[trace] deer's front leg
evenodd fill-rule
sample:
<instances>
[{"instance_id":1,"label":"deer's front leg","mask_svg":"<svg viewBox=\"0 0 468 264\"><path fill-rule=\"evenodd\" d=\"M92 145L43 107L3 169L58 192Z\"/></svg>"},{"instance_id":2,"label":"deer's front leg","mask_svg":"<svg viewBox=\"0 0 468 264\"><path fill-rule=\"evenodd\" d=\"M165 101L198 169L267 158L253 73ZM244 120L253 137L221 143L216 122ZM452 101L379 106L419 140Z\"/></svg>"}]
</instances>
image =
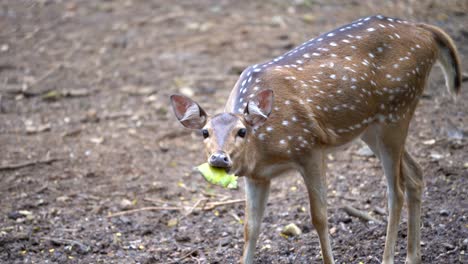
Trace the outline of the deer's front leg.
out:
<instances>
[{"instance_id":1,"label":"deer's front leg","mask_svg":"<svg viewBox=\"0 0 468 264\"><path fill-rule=\"evenodd\" d=\"M241 263L245 264L249 264L253 263L254 256L256 245L257 240L260 232L260 228L268 197L270 185L270 181L260 181L245 177L246 193L246 207L244 229L244 250L242 259Z\"/></svg>"},{"instance_id":2,"label":"deer's front leg","mask_svg":"<svg viewBox=\"0 0 468 264\"><path fill-rule=\"evenodd\" d=\"M303 177L308 191L312 222L317 232L319 237L322 255L324 264L333 264L334 262L328 230L327 213L327 192L325 172L325 167L324 154L320 152L312 154L312 158L307 161L302 172Z\"/></svg>"}]
</instances>

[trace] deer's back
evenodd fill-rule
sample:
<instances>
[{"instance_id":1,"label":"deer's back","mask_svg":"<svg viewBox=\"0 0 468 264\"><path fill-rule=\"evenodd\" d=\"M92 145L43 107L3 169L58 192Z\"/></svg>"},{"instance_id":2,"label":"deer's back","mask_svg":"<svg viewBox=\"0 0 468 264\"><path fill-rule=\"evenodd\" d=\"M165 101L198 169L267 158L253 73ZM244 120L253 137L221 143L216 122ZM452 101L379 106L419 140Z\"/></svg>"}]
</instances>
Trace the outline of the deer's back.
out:
<instances>
[{"instance_id":1,"label":"deer's back","mask_svg":"<svg viewBox=\"0 0 468 264\"><path fill-rule=\"evenodd\" d=\"M315 38L268 62L250 67L244 71L234 88L226 106L226 112L242 113L249 98L262 89L273 89L275 97L274 109L269 119L263 127L256 131L258 139L267 141L284 149L284 153L301 153L313 144L342 144L357 136L372 122L395 122L404 117L414 108L432 66L437 57L433 36L426 30L406 21L378 16L361 19Z\"/></svg>"}]
</instances>

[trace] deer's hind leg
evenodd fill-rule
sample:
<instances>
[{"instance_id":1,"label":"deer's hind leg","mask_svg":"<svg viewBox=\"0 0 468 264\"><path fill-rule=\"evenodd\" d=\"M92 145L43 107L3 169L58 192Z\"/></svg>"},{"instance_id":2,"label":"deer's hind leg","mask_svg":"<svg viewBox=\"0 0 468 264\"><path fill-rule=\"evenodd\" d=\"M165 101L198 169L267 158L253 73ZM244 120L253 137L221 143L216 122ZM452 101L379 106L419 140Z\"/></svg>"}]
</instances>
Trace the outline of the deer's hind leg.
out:
<instances>
[{"instance_id":1,"label":"deer's hind leg","mask_svg":"<svg viewBox=\"0 0 468 264\"><path fill-rule=\"evenodd\" d=\"M421 200L423 188L423 175L420 167L407 151L405 150L402 158L401 169L405 181L406 195L408 207L408 217L407 252L406 263L411 264L421 264L421 258L420 234Z\"/></svg>"},{"instance_id":2,"label":"deer's hind leg","mask_svg":"<svg viewBox=\"0 0 468 264\"><path fill-rule=\"evenodd\" d=\"M402 159L404 152L404 145L407 133L408 122L399 122L397 123L385 123L375 124L366 131L362 137L362 139L372 150L381 161L387 182L389 216L388 217L386 239L382 264L394 264L394 250L397 238L399 222L404 201L404 177L402 171Z\"/></svg>"}]
</instances>

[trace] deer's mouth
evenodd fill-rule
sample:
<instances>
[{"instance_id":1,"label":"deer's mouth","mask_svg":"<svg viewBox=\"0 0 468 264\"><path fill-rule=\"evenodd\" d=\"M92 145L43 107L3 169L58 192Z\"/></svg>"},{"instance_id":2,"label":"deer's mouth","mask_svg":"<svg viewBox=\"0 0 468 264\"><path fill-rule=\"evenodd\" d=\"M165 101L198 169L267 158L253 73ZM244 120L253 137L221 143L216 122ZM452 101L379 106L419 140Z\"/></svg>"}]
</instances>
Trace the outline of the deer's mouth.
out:
<instances>
[{"instance_id":1,"label":"deer's mouth","mask_svg":"<svg viewBox=\"0 0 468 264\"><path fill-rule=\"evenodd\" d=\"M217 151L211 155L208 160L209 165L216 168L225 169L227 173L231 168L232 166L232 162L228 154L227 154L223 151Z\"/></svg>"},{"instance_id":2,"label":"deer's mouth","mask_svg":"<svg viewBox=\"0 0 468 264\"><path fill-rule=\"evenodd\" d=\"M227 167L221 166L219 166L213 165L209 163L211 167L219 169L221 169L225 170L225 172L229 174L232 170L232 166Z\"/></svg>"}]
</instances>

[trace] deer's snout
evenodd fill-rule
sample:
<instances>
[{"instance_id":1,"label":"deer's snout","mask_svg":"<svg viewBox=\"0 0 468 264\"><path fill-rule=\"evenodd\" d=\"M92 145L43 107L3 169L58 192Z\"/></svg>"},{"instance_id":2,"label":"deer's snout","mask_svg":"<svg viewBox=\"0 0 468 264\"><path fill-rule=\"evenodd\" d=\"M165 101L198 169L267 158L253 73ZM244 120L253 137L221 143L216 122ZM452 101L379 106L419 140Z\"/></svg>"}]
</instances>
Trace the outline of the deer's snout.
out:
<instances>
[{"instance_id":1,"label":"deer's snout","mask_svg":"<svg viewBox=\"0 0 468 264\"><path fill-rule=\"evenodd\" d=\"M208 162L210 165L211 166L215 167L228 169L231 168L232 164L232 162L229 156L229 155L222 151L217 151L210 156Z\"/></svg>"}]
</instances>

